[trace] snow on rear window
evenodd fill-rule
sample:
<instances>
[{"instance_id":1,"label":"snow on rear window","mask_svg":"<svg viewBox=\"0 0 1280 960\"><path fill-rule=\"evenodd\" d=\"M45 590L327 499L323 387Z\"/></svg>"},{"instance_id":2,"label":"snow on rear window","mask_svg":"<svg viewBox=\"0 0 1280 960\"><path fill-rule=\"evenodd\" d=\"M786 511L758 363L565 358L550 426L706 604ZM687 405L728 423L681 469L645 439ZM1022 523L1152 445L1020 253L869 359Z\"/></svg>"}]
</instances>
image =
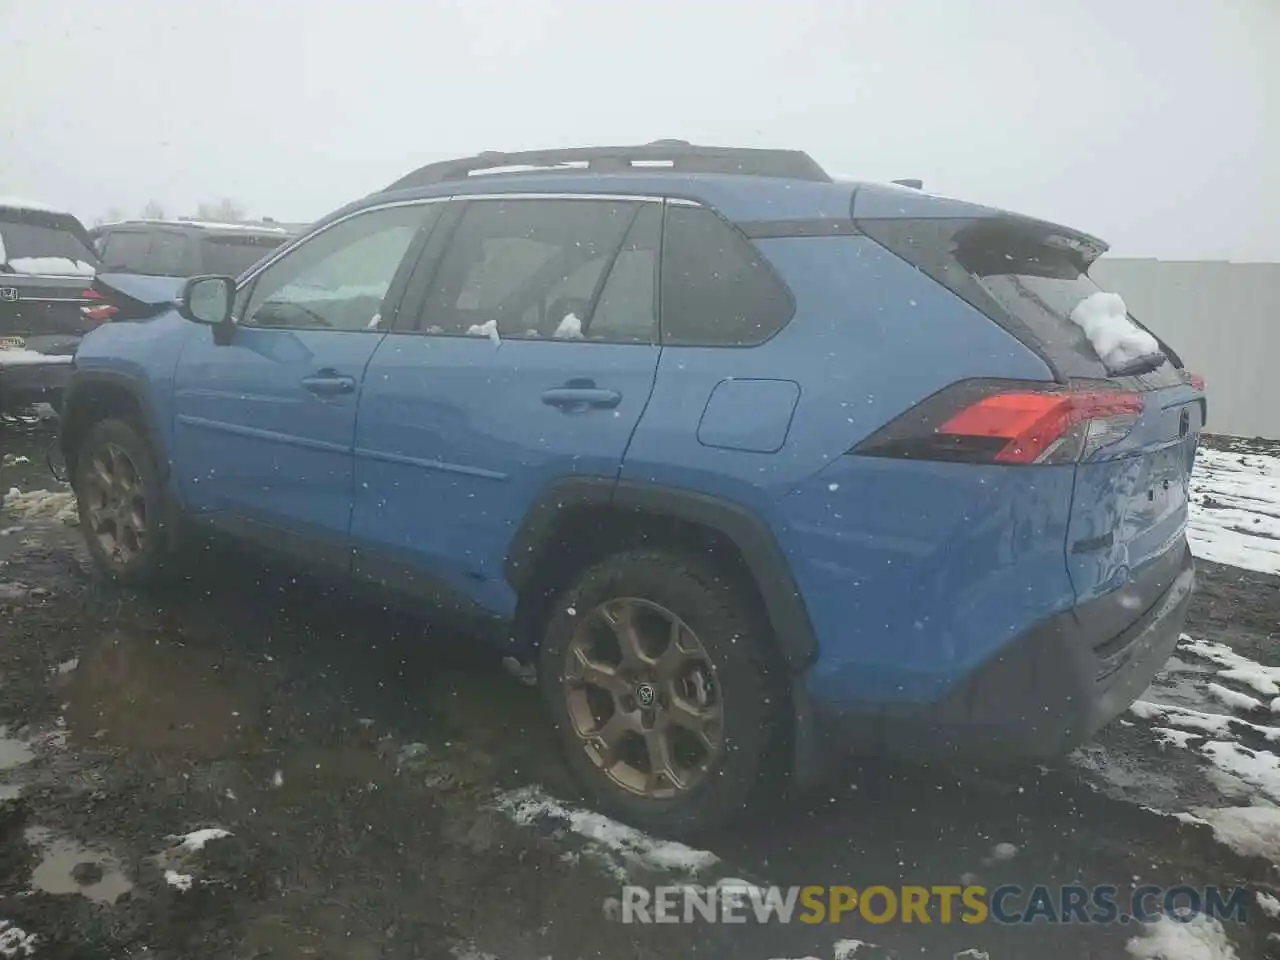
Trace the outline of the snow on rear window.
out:
<instances>
[{"instance_id":1,"label":"snow on rear window","mask_svg":"<svg viewBox=\"0 0 1280 960\"><path fill-rule=\"evenodd\" d=\"M18 274L57 276L93 276L96 270L92 264L76 259L64 257L20 257L7 259L6 264L10 272Z\"/></svg>"},{"instance_id":2,"label":"snow on rear window","mask_svg":"<svg viewBox=\"0 0 1280 960\"><path fill-rule=\"evenodd\" d=\"M1121 371L1146 362L1158 361L1163 355L1158 342L1151 334L1140 328L1130 320L1125 303L1119 295L1099 290L1080 301L1072 310L1069 316L1071 321L1082 329L1097 355L1111 371Z\"/></svg>"},{"instance_id":3,"label":"snow on rear window","mask_svg":"<svg viewBox=\"0 0 1280 960\"><path fill-rule=\"evenodd\" d=\"M0 269L14 272L35 273L54 264L37 262L51 259L94 265L98 261L92 250L71 230L58 225L57 220L40 216L7 215L0 210L0 248L4 253ZM23 270L14 265L21 261L25 264ZM66 264L58 263L57 268L66 269ZM72 267L74 273L81 273L80 269Z\"/></svg>"}]
</instances>

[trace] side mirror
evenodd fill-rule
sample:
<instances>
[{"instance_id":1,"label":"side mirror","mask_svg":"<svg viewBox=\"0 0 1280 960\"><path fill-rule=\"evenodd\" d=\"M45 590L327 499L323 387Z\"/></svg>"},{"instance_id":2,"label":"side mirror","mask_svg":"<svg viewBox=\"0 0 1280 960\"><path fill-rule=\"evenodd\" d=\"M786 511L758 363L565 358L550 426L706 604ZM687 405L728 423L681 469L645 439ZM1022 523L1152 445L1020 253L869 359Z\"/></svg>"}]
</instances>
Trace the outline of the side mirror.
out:
<instances>
[{"instance_id":1,"label":"side mirror","mask_svg":"<svg viewBox=\"0 0 1280 960\"><path fill-rule=\"evenodd\" d=\"M235 279L225 276L206 275L193 277L184 283L179 301L180 312L187 319L197 323L217 327L222 327L230 324L235 293Z\"/></svg>"}]
</instances>

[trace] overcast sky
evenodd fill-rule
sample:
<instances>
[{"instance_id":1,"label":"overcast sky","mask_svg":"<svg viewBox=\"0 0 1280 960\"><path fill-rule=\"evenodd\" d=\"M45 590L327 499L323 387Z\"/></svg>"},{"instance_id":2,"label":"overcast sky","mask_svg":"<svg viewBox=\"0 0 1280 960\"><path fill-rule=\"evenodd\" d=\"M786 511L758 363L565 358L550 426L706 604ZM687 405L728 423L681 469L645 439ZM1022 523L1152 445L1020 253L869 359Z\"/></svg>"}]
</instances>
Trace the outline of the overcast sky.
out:
<instances>
[{"instance_id":1,"label":"overcast sky","mask_svg":"<svg viewBox=\"0 0 1280 960\"><path fill-rule=\"evenodd\" d=\"M803 147L830 171L868 179L922 177L930 189L1066 222L1109 239L1116 254L1173 258L1280 259L1280 0L792 0L482 1L474 0L182 0L0 0L0 190L68 206L88 222L115 206L133 214L153 198L171 213L192 213L197 202L233 196L253 214L309 221L422 163L484 150L645 141L665 136L718 144Z\"/></svg>"}]
</instances>

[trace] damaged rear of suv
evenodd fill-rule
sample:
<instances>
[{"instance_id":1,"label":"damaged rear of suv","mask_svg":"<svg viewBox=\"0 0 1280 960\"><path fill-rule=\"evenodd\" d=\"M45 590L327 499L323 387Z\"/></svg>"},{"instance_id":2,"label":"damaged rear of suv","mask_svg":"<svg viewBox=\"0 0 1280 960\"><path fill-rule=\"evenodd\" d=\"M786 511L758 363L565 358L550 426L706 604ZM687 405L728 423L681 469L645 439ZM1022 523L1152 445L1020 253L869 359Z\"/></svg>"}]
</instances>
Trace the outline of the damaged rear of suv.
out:
<instances>
[{"instance_id":1,"label":"damaged rear of suv","mask_svg":"<svg viewBox=\"0 0 1280 960\"><path fill-rule=\"evenodd\" d=\"M98 263L85 227L72 215L34 202L0 197L0 410L9 410L42 401L58 405L76 347L82 335L100 322L92 313L102 297L90 289Z\"/></svg>"}]
</instances>

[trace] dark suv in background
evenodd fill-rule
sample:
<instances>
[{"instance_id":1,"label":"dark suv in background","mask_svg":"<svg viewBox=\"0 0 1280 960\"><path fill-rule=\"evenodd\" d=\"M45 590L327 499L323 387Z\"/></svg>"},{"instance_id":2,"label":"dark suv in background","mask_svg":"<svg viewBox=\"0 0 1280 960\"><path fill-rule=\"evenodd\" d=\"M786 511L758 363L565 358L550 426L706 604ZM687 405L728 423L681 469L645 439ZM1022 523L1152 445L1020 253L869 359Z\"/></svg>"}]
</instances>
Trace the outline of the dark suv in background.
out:
<instances>
[{"instance_id":1,"label":"dark suv in background","mask_svg":"<svg viewBox=\"0 0 1280 960\"><path fill-rule=\"evenodd\" d=\"M138 274L150 276L185 277L203 274L215 274L237 276L275 249L296 232L285 226L272 223L252 224L189 220L136 220L98 226L91 233L105 272Z\"/></svg>"},{"instance_id":2,"label":"dark suv in background","mask_svg":"<svg viewBox=\"0 0 1280 960\"><path fill-rule=\"evenodd\" d=\"M71 361L81 336L106 318L98 313L102 296L89 288L99 265L91 240L82 223L73 214L33 201L0 196L0 411L11 411L43 400L58 407L61 389L71 371Z\"/></svg>"}]
</instances>

